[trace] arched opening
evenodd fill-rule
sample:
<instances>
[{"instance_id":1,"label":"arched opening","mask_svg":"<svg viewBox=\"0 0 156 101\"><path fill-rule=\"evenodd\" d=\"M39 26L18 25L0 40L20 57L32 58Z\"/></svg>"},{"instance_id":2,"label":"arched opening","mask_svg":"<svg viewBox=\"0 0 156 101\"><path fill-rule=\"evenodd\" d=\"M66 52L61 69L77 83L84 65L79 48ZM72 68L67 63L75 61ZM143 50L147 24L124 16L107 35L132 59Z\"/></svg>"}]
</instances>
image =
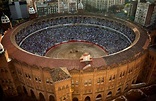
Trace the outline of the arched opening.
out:
<instances>
[{"instance_id":1,"label":"arched opening","mask_svg":"<svg viewBox=\"0 0 156 101\"><path fill-rule=\"evenodd\" d=\"M113 81L115 78L115 74L113 77Z\"/></svg>"},{"instance_id":2,"label":"arched opening","mask_svg":"<svg viewBox=\"0 0 156 101\"><path fill-rule=\"evenodd\" d=\"M3 93L4 95L3 90L0 84L0 101L3 101Z\"/></svg>"},{"instance_id":3,"label":"arched opening","mask_svg":"<svg viewBox=\"0 0 156 101\"><path fill-rule=\"evenodd\" d=\"M135 84L135 80L134 81L133 79L132 84Z\"/></svg>"},{"instance_id":4,"label":"arched opening","mask_svg":"<svg viewBox=\"0 0 156 101\"><path fill-rule=\"evenodd\" d=\"M64 87L63 85L62 90L65 89L65 85Z\"/></svg>"},{"instance_id":5,"label":"arched opening","mask_svg":"<svg viewBox=\"0 0 156 101\"><path fill-rule=\"evenodd\" d=\"M22 87L20 86L18 86L17 89L18 94L21 95L23 92Z\"/></svg>"},{"instance_id":6,"label":"arched opening","mask_svg":"<svg viewBox=\"0 0 156 101\"><path fill-rule=\"evenodd\" d=\"M88 95L85 99L85 101L91 101L89 96Z\"/></svg>"},{"instance_id":7,"label":"arched opening","mask_svg":"<svg viewBox=\"0 0 156 101\"><path fill-rule=\"evenodd\" d=\"M31 96L33 99L36 99L36 97L33 91L34 90L30 90Z\"/></svg>"},{"instance_id":8,"label":"arched opening","mask_svg":"<svg viewBox=\"0 0 156 101\"><path fill-rule=\"evenodd\" d=\"M62 89L59 87L58 90L59 91Z\"/></svg>"},{"instance_id":9,"label":"arched opening","mask_svg":"<svg viewBox=\"0 0 156 101\"><path fill-rule=\"evenodd\" d=\"M100 93L96 98L96 101L102 101L102 97Z\"/></svg>"},{"instance_id":10,"label":"arched opening","mask_svg":"<svg viewBox=\"0 0 156 101\"><path fill-rule=\"evenodd\" d=\"M39 101L46 101L43 94L41 93L39 93Z\"/></svg>"},{"instance_id":11,"label":"arched opening","mask_svg":"<svg viewBox=\"0 0 156 101\"><path fill-rule=\"evenodd\" d=\"M25 87L23 85L23 90L26 95L28 95L28 93Z\"/></svg>"},{"instance_id":12,"label":"arched opening","mask_svg":"<svg viewBox=\"0 0 156 101\"><path fill-rule=\"evenodd\" d=\"M64 101L68 100L64 97L63 100Z\"/></svg>"},{"instance_id":13,"label":"arched opening","mask_svg":"<svg viewBox=\"0 0 156 101\"><path fill-rule=\"evenodd\" d=\"M72 101L78 101L78 98L76 97L74 97Z\"/></svg>"},{"instance_id":14,"label":"arched opening","mask_svg":"<svg viewBox=\"0 0 156 101\"><path fill-rule=\"evenodd\" d=\"M54 96L50 95L49 97L49 101L55 101L55 100Z\"/></svg>"},{"instance_id":15,"label":"arched opening","mask_svg":"<svg viewBox=\"0 0 156 101\"><path fill-rule=\"evenodd\" d=\"M66 89L70 87L68 86L67 84Z\"/></svg>"},{"instance_id":16,"label":"arched opening","mask_svg":"<svg viewBox=\"0 0 156 101\"><path fill-rule=\"evenodd\" d=\"M112 91L108 92L107 97L111 97L112 96L112 92L110 92Z\"/></svg>"},{"instance_id":17,"label":"arched opening","mask_svg":"<svg viewBox=\"0 0 156 101\"><path fill-rule=\"evenodd\" d=\"M119 88L118 87L117 94L121 92L121 88Z\"/></svg>"}]
</instances>

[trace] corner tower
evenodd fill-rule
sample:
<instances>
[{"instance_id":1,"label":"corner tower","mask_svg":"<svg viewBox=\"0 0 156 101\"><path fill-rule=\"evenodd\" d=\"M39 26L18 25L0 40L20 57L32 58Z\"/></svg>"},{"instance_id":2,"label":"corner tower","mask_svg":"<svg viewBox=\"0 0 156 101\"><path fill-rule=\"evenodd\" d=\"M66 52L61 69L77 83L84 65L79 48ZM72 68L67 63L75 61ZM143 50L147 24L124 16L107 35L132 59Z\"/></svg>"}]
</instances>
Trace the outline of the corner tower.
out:
<instances>
[{"instance_id":1,"label":"corner tower","mask_svg":"<svg viewBox=\"0 0 156 101\"><path fill-rule=\"evenodd\" d=\"M2 27L3 31L9 30L7 29L12 28L12 25L9 18L8 17L8 16L3 13L3 16L2 14L1 18Z\"/></svg>"},{"instance_id":2,"label":"corner tower","mask_svg":"<svg viewBox=\"0 0 156 101\"><path fill-rule=\"evenodd\" d=\"M12 74L11 72L12 72L10 69L9 64L9 60L7 56L7 53L3 47L3 46L0 42L0 86L2 87L4 94L6 97L9 96L16 96L17 94L16 88L15 85Z\"/></svg>"}]
</instances>

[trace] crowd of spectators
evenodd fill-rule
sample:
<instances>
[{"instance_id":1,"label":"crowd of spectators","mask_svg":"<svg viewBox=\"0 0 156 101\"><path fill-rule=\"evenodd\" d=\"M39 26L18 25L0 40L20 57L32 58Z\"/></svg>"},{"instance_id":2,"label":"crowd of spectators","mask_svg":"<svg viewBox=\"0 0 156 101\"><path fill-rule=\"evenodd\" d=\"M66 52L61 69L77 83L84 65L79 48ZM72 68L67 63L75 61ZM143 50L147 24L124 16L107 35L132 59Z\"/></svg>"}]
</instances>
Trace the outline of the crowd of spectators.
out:
<instances>
[{"instance_id":1,"label":"crowd of spectators","mask_svg":"<svg viewBox=\"0 0 156 101\"><path fill-rule=\"evenodd\" d=\"M110 54L120 51L129 46L134 41L135 37L135 35L133 31L128 27L122 24L115 21L110 21L105 19L86 17L67 17L63 18L59 18L51 19L46 21L38 22L23 29L17 34L15 35L15 39L18 45L23 49L32 53L37 54L43 56L46 52L46 50L55 45L61 43L65 41L77 40L78 41L88 41L101 46Z\"/></svg>"}]
</instances>

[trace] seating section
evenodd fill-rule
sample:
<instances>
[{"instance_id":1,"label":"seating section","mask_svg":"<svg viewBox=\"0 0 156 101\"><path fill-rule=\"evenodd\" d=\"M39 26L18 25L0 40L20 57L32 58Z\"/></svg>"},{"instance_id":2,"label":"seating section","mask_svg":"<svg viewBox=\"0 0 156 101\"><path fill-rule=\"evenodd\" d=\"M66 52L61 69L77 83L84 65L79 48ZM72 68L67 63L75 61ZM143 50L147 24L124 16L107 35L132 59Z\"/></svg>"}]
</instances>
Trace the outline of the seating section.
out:
<instances>
[{"instance_id":1,"label":"seating section","mask_svg":"<svg viewBox=\"0 0 156 101\"><path fill-rule=\"evenodd\" d=\"M56 44L63 43L61 42L74 40L77 41L88 41L101 46L102 47L110 54L120 51L127 47L131 45L135 38L135 35L133 31L128 27L120 23L115 21L110 21L105 19L86 17L66 17L64 18L60 17L62 18L57 18L44 21L36 23L26 27L26 28L21 30L15 35L15 39L18 45L23 49L34 54L44 56L47 50L48 49Z\"/></svg>"}]
</instances>

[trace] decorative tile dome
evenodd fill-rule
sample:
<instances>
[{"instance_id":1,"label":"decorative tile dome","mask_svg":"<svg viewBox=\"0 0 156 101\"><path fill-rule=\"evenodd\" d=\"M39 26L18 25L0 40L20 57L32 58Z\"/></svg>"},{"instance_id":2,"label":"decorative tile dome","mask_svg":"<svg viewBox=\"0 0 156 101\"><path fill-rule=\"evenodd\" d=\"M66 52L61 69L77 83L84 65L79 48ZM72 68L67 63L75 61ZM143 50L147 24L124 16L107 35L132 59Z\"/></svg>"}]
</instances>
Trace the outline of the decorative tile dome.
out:
<instances>
[{"instance_id":1,"label":"decorative tile dome","mask_svg":"<svg viewBox=\"0 0 156 101\"><path fill-rule=\"evenodd\" d=\"M10 23L10 19L8 17L8 15L7 17L4 13L1 17L1 22L4 23Z\"/></svg>"},{"instance_id":2,"label":"decorative tile dome","mask_svg":"<svg viewBox=\"0 0 156 101\"><path fill-rule=\"evenodd\" d=\"M2 44L0 42L0 55L3 51L4 53L4 49Z\"/></svg>"},{"instance_id":3,"label":"decorative tile dome","mask_svg":"<svg viewBox=\"0 0 156 101\"><path fill-rule=\"evenodd\" d=\"M29 7L29 14L35 14L36 12L34 8L33 7Z\"/></svg>"},{"instance_id":4,"label":"decorative tile dome","mask_svg":"<svg viewBox=\"0 0 156 101\"><path fill-rule=\"evenodd\" d=\"M78 9L83 9L84 8L82 3L81 1L78 5Z\"/></svg>"}]
</instances>

